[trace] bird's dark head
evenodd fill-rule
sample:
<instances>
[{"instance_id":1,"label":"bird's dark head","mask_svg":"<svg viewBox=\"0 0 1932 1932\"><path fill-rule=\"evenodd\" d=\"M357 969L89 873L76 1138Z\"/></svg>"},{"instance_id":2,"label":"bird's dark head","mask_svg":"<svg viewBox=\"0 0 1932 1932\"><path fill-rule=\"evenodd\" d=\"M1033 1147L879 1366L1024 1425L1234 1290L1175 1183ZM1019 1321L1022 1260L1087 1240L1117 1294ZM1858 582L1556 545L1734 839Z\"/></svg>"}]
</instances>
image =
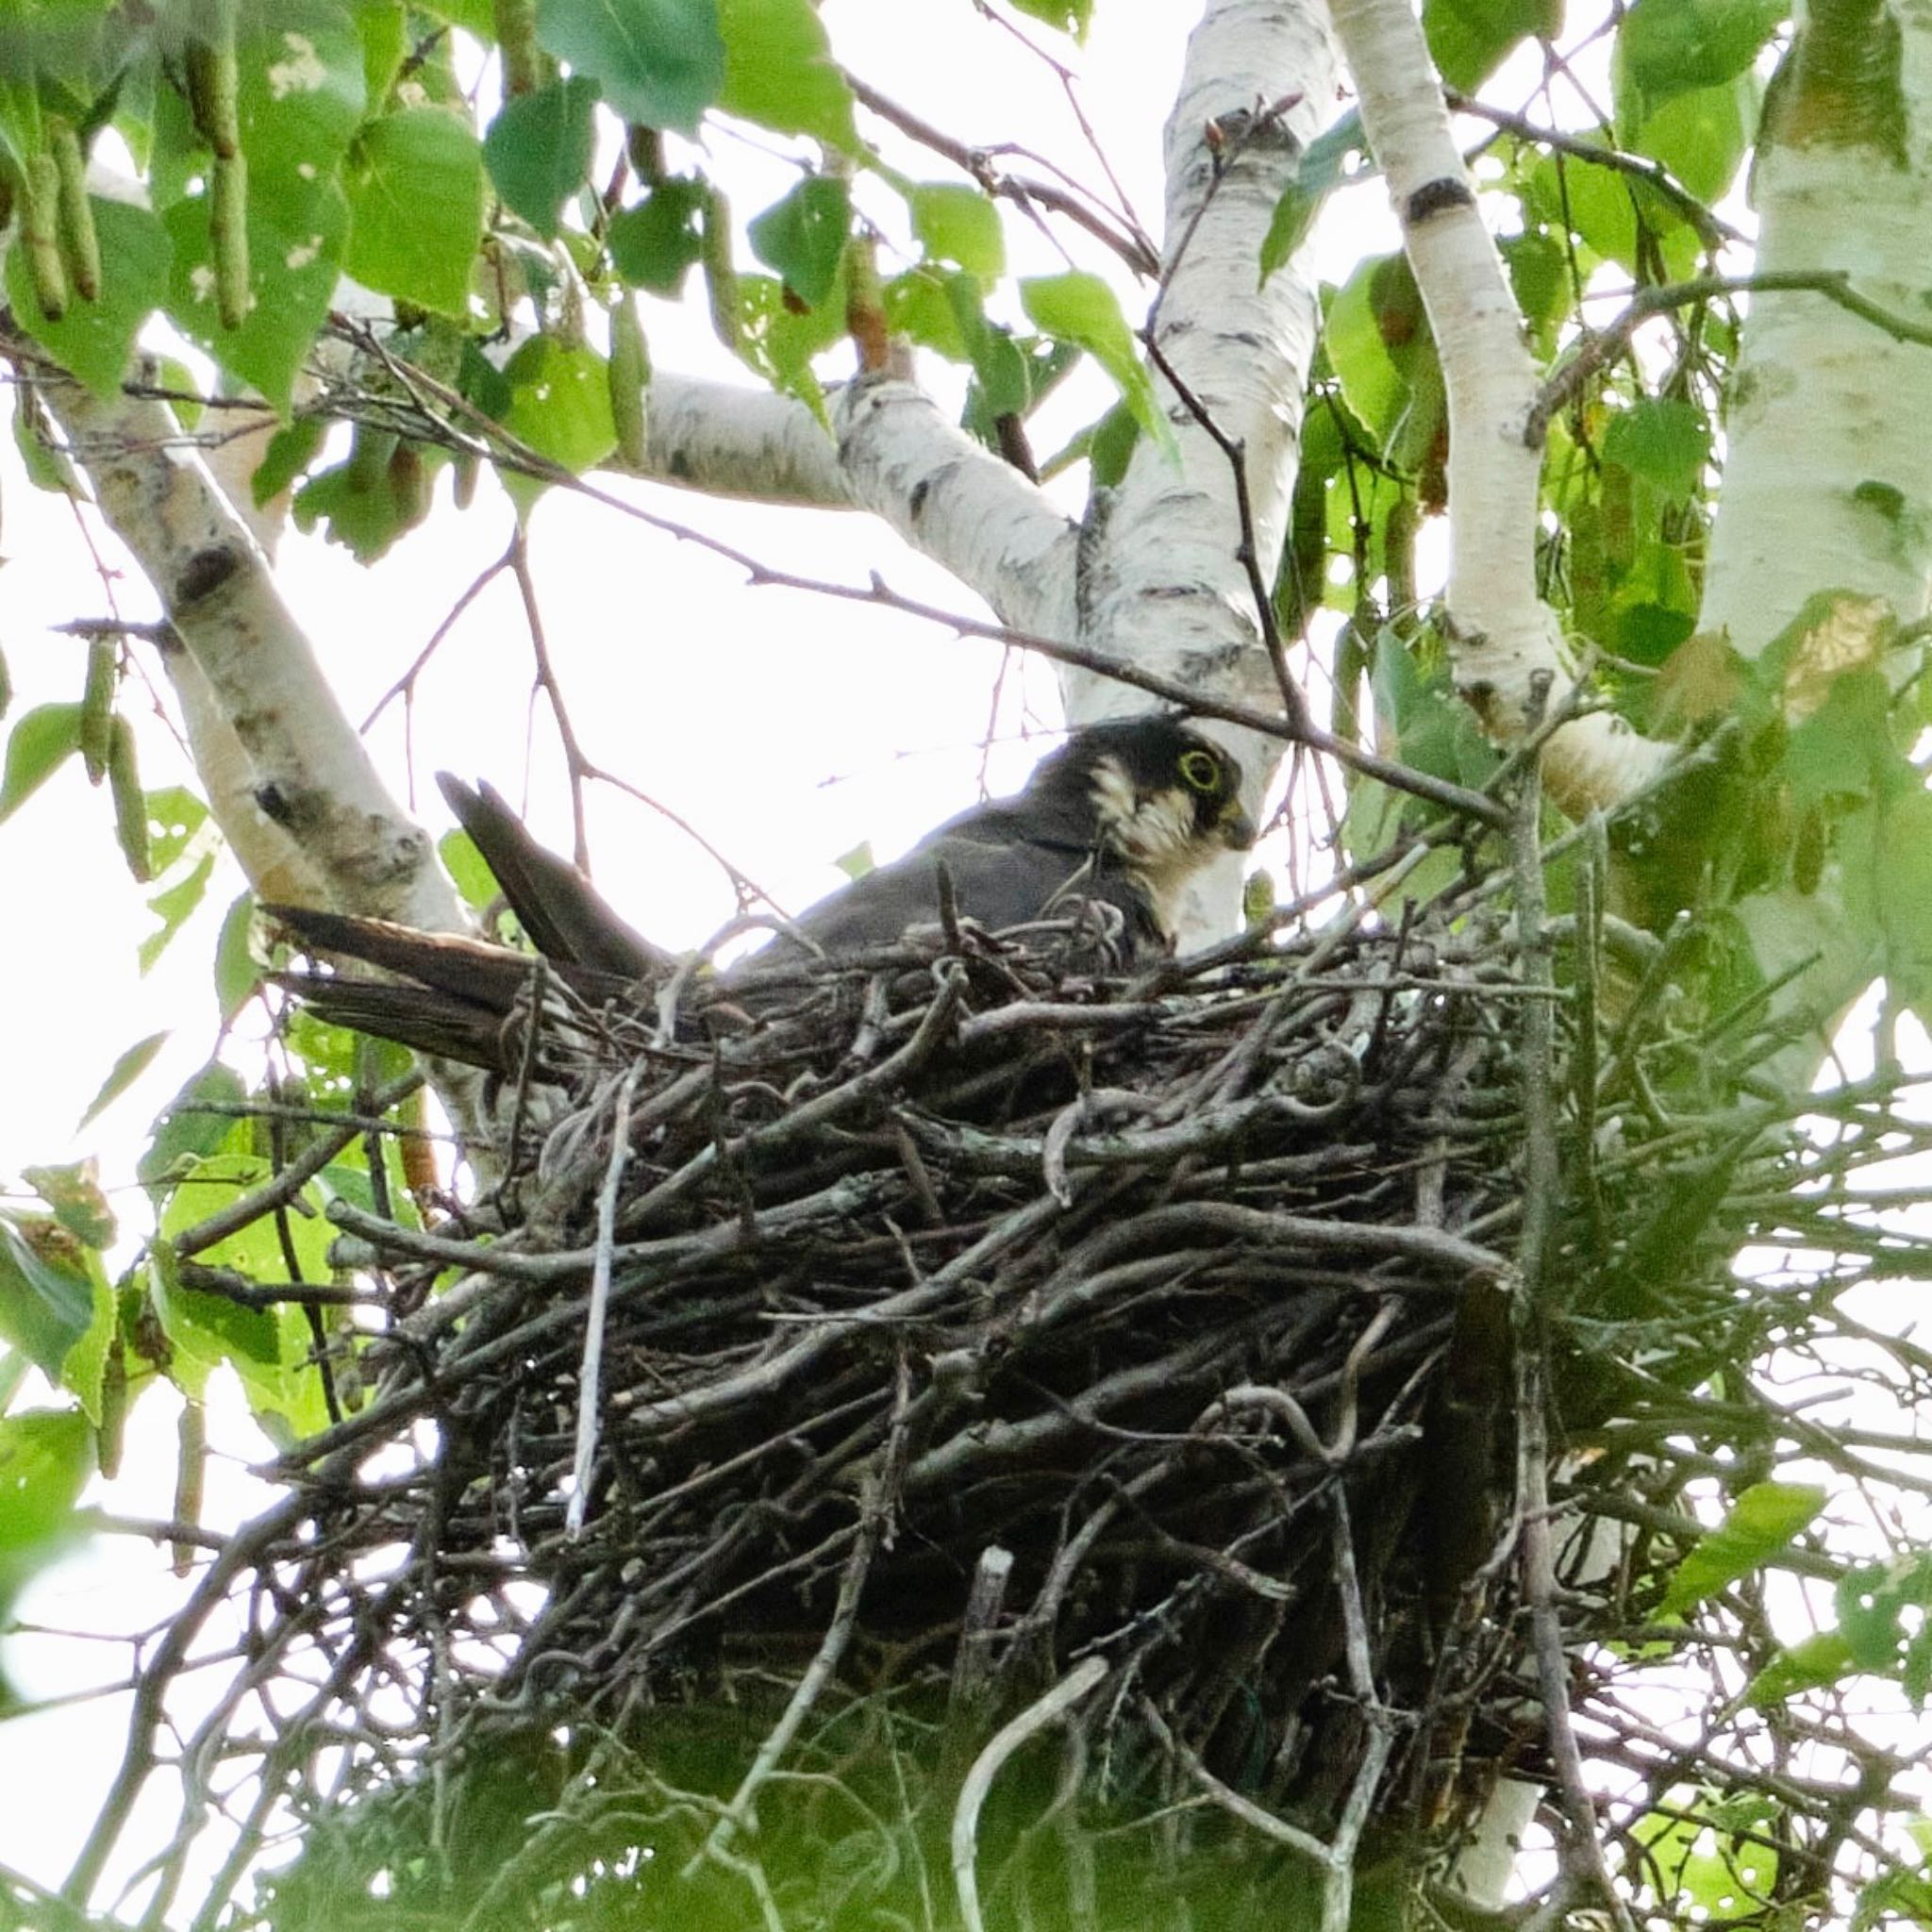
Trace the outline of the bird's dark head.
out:
<instances>
[{"instance_id":1,"label":"bird's dark head","mask_svg":"<svg viewBox=\"0 0 1932 1932\"><path fill-rule=\"evenodd\" d=\"M1163 929L1171 931L1175 899L1191 874L1227 849L1244 849L1255 841L1255 826L1241 807L1241 768L1230 753L1171 715L1150 714L1095 724L1078 731L1038 770L1033 786L1091 813L1094 843L1112 856L1148 898Z\"/></svg>"}]
</instances>

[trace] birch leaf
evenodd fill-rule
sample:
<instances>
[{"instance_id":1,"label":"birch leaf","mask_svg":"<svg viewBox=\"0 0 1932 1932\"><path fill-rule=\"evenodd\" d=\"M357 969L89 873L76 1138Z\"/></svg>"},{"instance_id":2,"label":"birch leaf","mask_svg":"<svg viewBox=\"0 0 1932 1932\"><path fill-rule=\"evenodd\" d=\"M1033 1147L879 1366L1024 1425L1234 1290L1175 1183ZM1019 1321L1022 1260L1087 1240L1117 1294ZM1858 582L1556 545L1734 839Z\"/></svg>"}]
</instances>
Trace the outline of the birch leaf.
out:
<instances>
[{"instance_id":1,"label":"birch leaf","mask_svg":"<svg viewBox=\"0 0 1932 1932\"><path fill-rule=\"evenodd\" d=\"M809 135L849 153L859 150L851 91L831 54L826 33L810 0L718 0L718 16L724 45L724 73L719 104L722 108L781 133Z\"/></svg>"},{"instance_id":2,"label":"birch leaf","mask_svg":"<svg viewBox=\"0 0 1932 1932\"><path fill-rule=\"evenodd\" d=\"M1097 275L1081 271L1021 281L1020 290L1024 312L1044 333L1086 350L1114 380L1138 425L1172 460L1178 461L1178 444L1111 289Z\"/></svg>"},{"instance_id":3,"label":"birch leaf","mask_svg":"<svg viewBox=\"0 0 1932 1932\"><path fill-rule=\"evenodd\" d=\"M754 254L781 275L787 290L807 307L816 308L826 300L837 278L850 227L851 207L848 184L833 175L807 175L781 200L752 220L746 232Z\"/></svg>"},{"instance_id":4,"label":"birch leaf","mask_svg":"<svg viewBox=\"0 0 1932 1932\"><path fill-rule=\"evenodd\" d=\"M440 108L426 107L387 115L373 123L358 141L351 178L351 226L343 267L367 287L445 315L462 317L467 308L472 266L483 227L483 157L472 128L456 115Z\"/></svg>"},{"instance_id":5,"label":"birch leaf","mask_svg":"<svg viewBox=\"0 0 1932 1932\"><path fill-rule=\"evenodd\" d=\"M1780 1554L1823 1508L1827 1496L1822 1486L1767 1482L1751 1486L1738 1496L1724 1523L1700 1538L1679 1565L1667 1589L1661 1607L1665 1614L1687 1610Z\"/></svg>"},{"instance_id":6,"label":"birch leaf","mask_svg":"<svg viewBox=\"0 0 1932 1932\"><path fill-rule=\"evenodd\" d=\"M586 182L593 152L596 84L587 76L574 75L508 102L493 120L484 140L483 158L502 202L548 240L557 236L560 207Z\"/></svg>"},{"instance_id":7,"label":"birch leaf","mask_svg":"<svg viewBox=\"0 0 1932 1932\"><path fill-rule=\"evenodd\" d=\"M604 98L626 120L691 134L705 109L716 100L724 78L724 45L720 30L717 0L540 0L537 16L539 43L579 74L599 82Z\"/></svg>"}]
</instances>

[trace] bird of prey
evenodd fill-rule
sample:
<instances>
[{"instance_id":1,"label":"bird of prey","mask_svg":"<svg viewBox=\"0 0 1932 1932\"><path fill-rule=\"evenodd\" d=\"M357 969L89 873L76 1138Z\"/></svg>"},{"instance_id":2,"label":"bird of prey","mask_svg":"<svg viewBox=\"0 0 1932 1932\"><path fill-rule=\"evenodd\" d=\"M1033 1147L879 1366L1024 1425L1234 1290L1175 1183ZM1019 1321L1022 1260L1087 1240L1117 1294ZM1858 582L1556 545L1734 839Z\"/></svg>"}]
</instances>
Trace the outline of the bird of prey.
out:
<instances>
[{"instance_id":1,"label":"bird of prey","mask_svg":"<svg viewBox=\"0 0 1932 1932\"><path fill-rule=\"evenodd\" d=\"M1111 961L1128 967L1172 952L1180 896L1191 874L1222 852L1250 845L1256 833L1241 804L1241 767L1226 751L1170 715L1145 715L1079 729L1041 763L1019 794L975 807L933 830L908 853L815 903L723 977L734 991L754 994L759 976L821 957L845 958L897 942L910 927L940 922L947 909L995 932L1092 905L1108 927ZM506 1023L528 996L534 965L528 953L494 943L296 908L265 908L307 948L384 969L396 979L374 980L335 973L281 975L322 1017L455 1059L509 1072L522 1049ZM496 791L440 774L439 783L550 974L592 1008L667 982L679 962L618 918L578 869L539 845Z\"/></svg>"}]
</instances>

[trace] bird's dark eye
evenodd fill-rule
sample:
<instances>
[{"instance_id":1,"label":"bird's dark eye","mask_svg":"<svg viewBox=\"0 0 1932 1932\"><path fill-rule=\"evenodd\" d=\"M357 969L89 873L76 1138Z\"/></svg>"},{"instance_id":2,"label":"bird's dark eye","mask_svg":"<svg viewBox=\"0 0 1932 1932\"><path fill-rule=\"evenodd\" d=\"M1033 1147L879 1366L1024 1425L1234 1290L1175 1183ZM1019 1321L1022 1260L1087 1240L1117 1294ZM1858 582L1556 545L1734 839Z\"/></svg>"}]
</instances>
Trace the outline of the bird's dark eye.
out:
<instances>
[{"instance_id":1,"label":"bird's dark eye","mask_svg":"<svg viewBox=\"0 0 1932 1932\"><path fill-rule=\"evenodd\" d=\"M1219 761L1212 754L1203 750L1193 749L1183 753L1178 761L1178 770L1185 782L1194 791L1211 794L1221 787L1221 770Z\"/></svg>"}]
</instances>

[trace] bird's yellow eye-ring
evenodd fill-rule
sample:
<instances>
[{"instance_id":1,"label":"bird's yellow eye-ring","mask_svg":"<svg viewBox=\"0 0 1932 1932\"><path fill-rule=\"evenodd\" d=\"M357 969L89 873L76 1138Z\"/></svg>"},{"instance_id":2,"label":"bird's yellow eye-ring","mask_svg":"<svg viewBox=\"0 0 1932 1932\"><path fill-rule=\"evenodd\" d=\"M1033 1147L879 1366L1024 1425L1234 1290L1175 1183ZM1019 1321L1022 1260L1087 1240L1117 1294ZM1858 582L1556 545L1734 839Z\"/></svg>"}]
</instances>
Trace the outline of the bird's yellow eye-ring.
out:
<instances>
[{"instance_id":1,"label":"bird's yellow eye-ring","mask_svg":"<svg viewBox=\"0 0 1932 1932\"><path fill-rule=\"evenodd\" d=\"M1221 787L1221 771L1219 760L1210 753L1196 748L1183 753L1178 761L1178 770L1185 782L1194 791L1211 794Z\"/></svg>"}]
</instances>

